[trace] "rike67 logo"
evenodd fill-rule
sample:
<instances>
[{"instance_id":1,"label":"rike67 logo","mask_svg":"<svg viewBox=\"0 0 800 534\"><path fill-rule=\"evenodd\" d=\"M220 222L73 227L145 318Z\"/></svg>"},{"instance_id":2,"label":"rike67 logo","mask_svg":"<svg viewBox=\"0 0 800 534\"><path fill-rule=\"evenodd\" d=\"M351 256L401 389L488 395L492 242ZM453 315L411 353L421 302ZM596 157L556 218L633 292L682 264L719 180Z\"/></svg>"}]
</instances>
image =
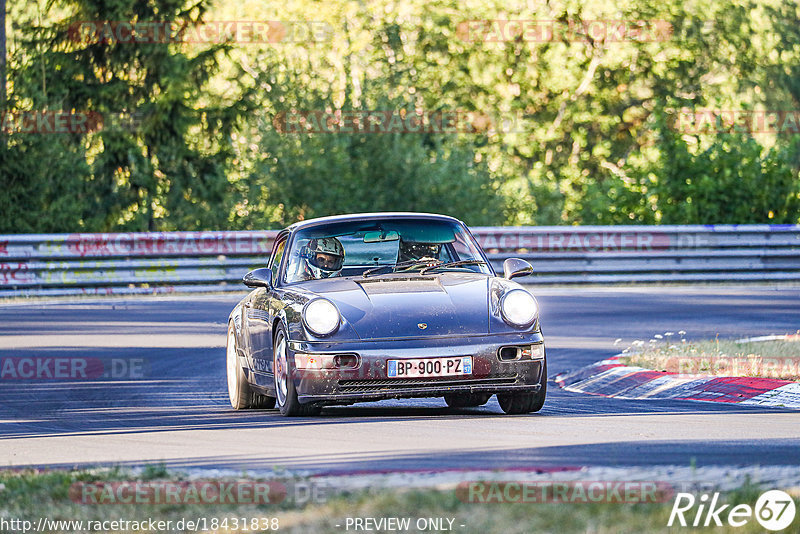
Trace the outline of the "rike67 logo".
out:
<instances>
[{"instance_id":1,"label":"rike67 logo","mask_svg":"<svg viewBox=\"0 0 800 534\"><path fill-rule=\"evenodd\" d=\"M761 494L753 507L747 504L723 504L719 502L720 493L715 493L711 496L705 493L698 498L690 493L677 493L667 525L669 527L680 525L681 526L703 527L728 525L732 527L742 527L755 517L756 521L765 529L772 531L781 531L792 525L796 514L796 506L791 496L782 490L770 490Z\"/></svg>"}]
</instances>

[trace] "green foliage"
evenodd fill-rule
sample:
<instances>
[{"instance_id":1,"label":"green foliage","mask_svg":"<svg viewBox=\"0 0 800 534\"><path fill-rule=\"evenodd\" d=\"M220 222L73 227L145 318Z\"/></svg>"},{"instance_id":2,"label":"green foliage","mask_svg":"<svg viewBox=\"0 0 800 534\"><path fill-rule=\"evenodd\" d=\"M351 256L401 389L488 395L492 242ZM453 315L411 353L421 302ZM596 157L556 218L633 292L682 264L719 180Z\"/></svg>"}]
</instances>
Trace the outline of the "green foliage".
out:
<instances>
[{"instance_id":1,"label":"green foliage","mask_svg":"<svg viewBox=\"0 0 800 534\"><path fill-rule=\"evenodd\" d=\"M423 136L397 134L377 135L362 134L324 135L279 134L264 133L260 146L264 158L253 181L256 194L267 194L272 201L283 207L280 213L279 225L285 225L295 220L336 213L380 211L407 211L436 212L457 216L473 225L502 224L504 207L485 165L474 161L474 153L470 146L442 138L427 139ZM324 158L314 157L324 153Z\"/></svg>"},{"instance_id":2,"label":"green foliage","mask_svg":"<svg viewBox=\"0 0 800 534\"><path fill-rule=\"evenodd\" d=\"M55 233L73 229L89 207L85 200L84 191L92 175L83 155L73 140L60 136L28 134L15 136L0 143L0 233L33 232Z\"/></svg>"},{"instance_id":3,"label":"green foliage","mask_svg":"<svg viewBox=\"0 0 800 534\"><path fill-rule=\"evenodd\" d=\"M249 206L255 206L235 224L248 227L284 226L296 220L338 213L379 211L410 211L443 213L457 216L472 225L491 225L504 223L504 202L487 167L468 140L449 135L420 133L288 133L277 130L273 123L266 120L260 123L255 171L247 181L246 199ZM332 94L309 97L286 94L283 102L292 101L291 107L283 103L279 111L302 110L324 110L331 100ZM408 103L387 103L371 108L414 112ZM295 87L297 82L285 77L277 86ZM268 202L259 204L265 197Z\"/></svg>"},{"instance_id":4,"label":"green foliage","mask_svg":"<svg viewBox=\"0 0 800 534\"><path fill-rule=\"evenodd\" d=\"M686 141L670 132L665 134L662 144L662 154L651 191L656 198L656 204L661 216L660 222L667 224L720 223L740 224L769 222L774 223L797 223L800 210L800 174L785 163L792 160L788 148L776 147L766 150L754 139L734 134L722 134L715 137L708 148L692 148Z\"/></svg>"},{"instance_id":5,"label":"green foliage","mask_svg":"<svg viewBox=\"0 0 800 534\"><path fill-rule=\"evenodd\" d=\"M213 227L225 225L226 215L217 208L224 204L229 188L225 165L231 153L229 138L237 120L244 112L241 102L228 103L206 89L207 82L219 69L219 56L227 49L223 44L189 52L170 43L130 43L97 39L77 40L73 25L82 21L177 20L197 21L204 16L210 1L188 3L184 0L117 0L113 2L86 0L51 2L50 7L63 5L65 15L55 11L46 25L34 20L18 20L20 46L12 58L11 77L13 81L12 109L24 109L99 113L105 123L99 131L54 141L58 146L69 145L63 157L55 154L56 167L62 172L71 164L71 154L83 154L83 167L90 167L90 173L68 197L77 207L62 229L111 230L144 230ZM10 157L20 158L22 142L9 144ZM23 206L36 214L47 206L35 203ZM140 120L115 120L122 115ZM27 165L42 164L34 158Z\"/></svg>"},{"instance_id":6,"label":"green foliage","mask_svg":"<svg viewBox=\"0 0 800 534\"><path fill-rule=\"evenodd\" d=\"M611 4L602 0L561 0L537 3L500 0L409 0L400 4L387 0L269 3L171 0L15 0L10 3L9 110L93 111L104 115L135 114L137 123L80 135L7 135L0 150L0 229L9 232L211 229L276 227L299 218L354 211L413 210L449 213L474 224L799 223L800 135L732 134L681 135L670 127L677 109L800 109L800 6L778 0L625 1ZM319 21L331 30L320 39L270 43L167 44L158 43L74 42L69 24L96 20L252 20ZM283 134L270 127L276 113L293 109L472 111L516 119L517 131L469 134ZM666 20L673 31L654 40L605 40L568 33L546 41L466 39L458 24L476 20L558 21L565 26L602 20Z\"/></svg>"}]
</instances>

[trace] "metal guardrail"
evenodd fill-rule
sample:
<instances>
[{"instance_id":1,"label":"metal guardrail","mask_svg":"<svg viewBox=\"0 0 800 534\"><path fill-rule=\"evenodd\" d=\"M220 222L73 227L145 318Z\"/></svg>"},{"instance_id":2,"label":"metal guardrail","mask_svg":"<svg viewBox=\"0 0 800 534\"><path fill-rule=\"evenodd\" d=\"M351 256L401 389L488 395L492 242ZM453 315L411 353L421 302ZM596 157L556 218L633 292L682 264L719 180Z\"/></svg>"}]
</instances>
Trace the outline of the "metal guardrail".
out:
<instances>
[{"instance_id":1,"label":"metal guardrail","mask_svg":"<svg viewBox=\"0 0 800 534\"><path fill-rule=\"evenodd\" d=\"M90 234L0 235L0 297L35 295L111 294L134 294L242 290L241 277L252 268L261 266L270 253L277 231L237 231L233 232L181 232Z\"/></svg>"},{"instance_id":2,"label":"metal guardrail","mask_svg":"<svg viewBox=\"0 0 800 534\"><path fill-rule=\"evenodd\" d=\"M800 225L692 225L688 226L614 226L474 228L473 232L494 263L512 255L528 260L535 269L532 282L565 283L689 282L740 281L800 281Z\"/></svg>"},{"instance_id":3,"label":"metal guardrail","mask_svg":"<svg viewBox=\"0 0 800 534\"><path fill-rule=\"evenodd\" d=\"M800 225L708 225L704 226L593 226L571 227L476 227L471 230L488 255L496 270L501 271L503 259L514 256L528 260L534 267L535 274L521 281L528 283L594 283L732 281L800 281ZM185 232L94 234L0 235L0 297L35 295L120 294L245 290L240 282L242 275L250 269L263 265L271 250L276 231L238 231L234 232Z\"/></svg>"}]
</instances>

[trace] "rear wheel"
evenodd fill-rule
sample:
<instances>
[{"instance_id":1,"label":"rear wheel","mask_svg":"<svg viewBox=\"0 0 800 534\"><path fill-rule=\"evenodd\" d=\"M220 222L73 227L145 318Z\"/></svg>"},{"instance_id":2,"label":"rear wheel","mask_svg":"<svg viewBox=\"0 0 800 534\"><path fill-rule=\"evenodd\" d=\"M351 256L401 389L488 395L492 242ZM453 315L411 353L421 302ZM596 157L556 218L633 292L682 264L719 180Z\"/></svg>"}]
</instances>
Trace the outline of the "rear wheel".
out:
<instances>
[{"instance_id":1,"label":"rear wheel","mask_svg":"<svg viewBox=\"0 0 800 534\"><path fill-rule=\"evenodd\" d=\"M284 326L280 325L275 336L273 356L274 360L273 370L277 400L277 405L282 415L287 416L306 416L319 414L321 409L318 405L299 403L292 375L292 371L289 363L287 338Z\"/></svg>"},{"instance_id":2,"label":"rear wheel","mask_svg":"<svg viewBox=\"0 0 800 534\"><path fill-rule=\"evenodd\" d=\"M229 323L228 330L226 352L226 357L227 379L229 398L232 407L236 410L251 408L260 408L264 409L273 408L275 404L275 398L258 394L253 391L248 383L243 369L239 360L235 329L233 323Z\"/></svg>"},{"instance_id":3,"label":"rear wheel","mask_svg":"<svg viewBox=\"0 0 800 534\"><path fill-rule=\"evenodd\" d=\"M540 411L544 404L546 395L547 375L547 367L545 361L543 365L541 384L541 389L535 393L518 393L498 394L497 398L501 408L506 414L522 414Z\"/></svg>"},{"instance_id":4,"label":"rear wheel","mask_svg":"<svg viewBox=\"0 0 800 534\"><path fill-rule=\"evenodd\" d=\"M452 408L477 407L485 404L491 396L491 394L479 393L453 393L444 395L444 399L447 405Z\"/></svg>"}]
</instances>

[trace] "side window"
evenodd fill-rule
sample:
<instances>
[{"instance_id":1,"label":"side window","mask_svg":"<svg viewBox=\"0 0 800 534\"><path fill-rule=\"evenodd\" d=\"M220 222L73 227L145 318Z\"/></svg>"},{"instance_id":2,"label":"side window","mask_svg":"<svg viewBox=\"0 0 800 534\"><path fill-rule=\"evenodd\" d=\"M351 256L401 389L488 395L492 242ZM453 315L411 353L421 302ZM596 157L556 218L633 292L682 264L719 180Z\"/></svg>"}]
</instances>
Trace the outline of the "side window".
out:
<instances>
[{"instance_id":1,"label":"side window","mask_svg":"<svg viewBox=\"0 0 800 534\"><path fill-rule=\"evenodd\" d=\"M278 272L284 252L287 239L283 239L275 248L269 266L272 271L273 275L273 280L277 282L278 276Z\"/></svg>"}]
</instances>

